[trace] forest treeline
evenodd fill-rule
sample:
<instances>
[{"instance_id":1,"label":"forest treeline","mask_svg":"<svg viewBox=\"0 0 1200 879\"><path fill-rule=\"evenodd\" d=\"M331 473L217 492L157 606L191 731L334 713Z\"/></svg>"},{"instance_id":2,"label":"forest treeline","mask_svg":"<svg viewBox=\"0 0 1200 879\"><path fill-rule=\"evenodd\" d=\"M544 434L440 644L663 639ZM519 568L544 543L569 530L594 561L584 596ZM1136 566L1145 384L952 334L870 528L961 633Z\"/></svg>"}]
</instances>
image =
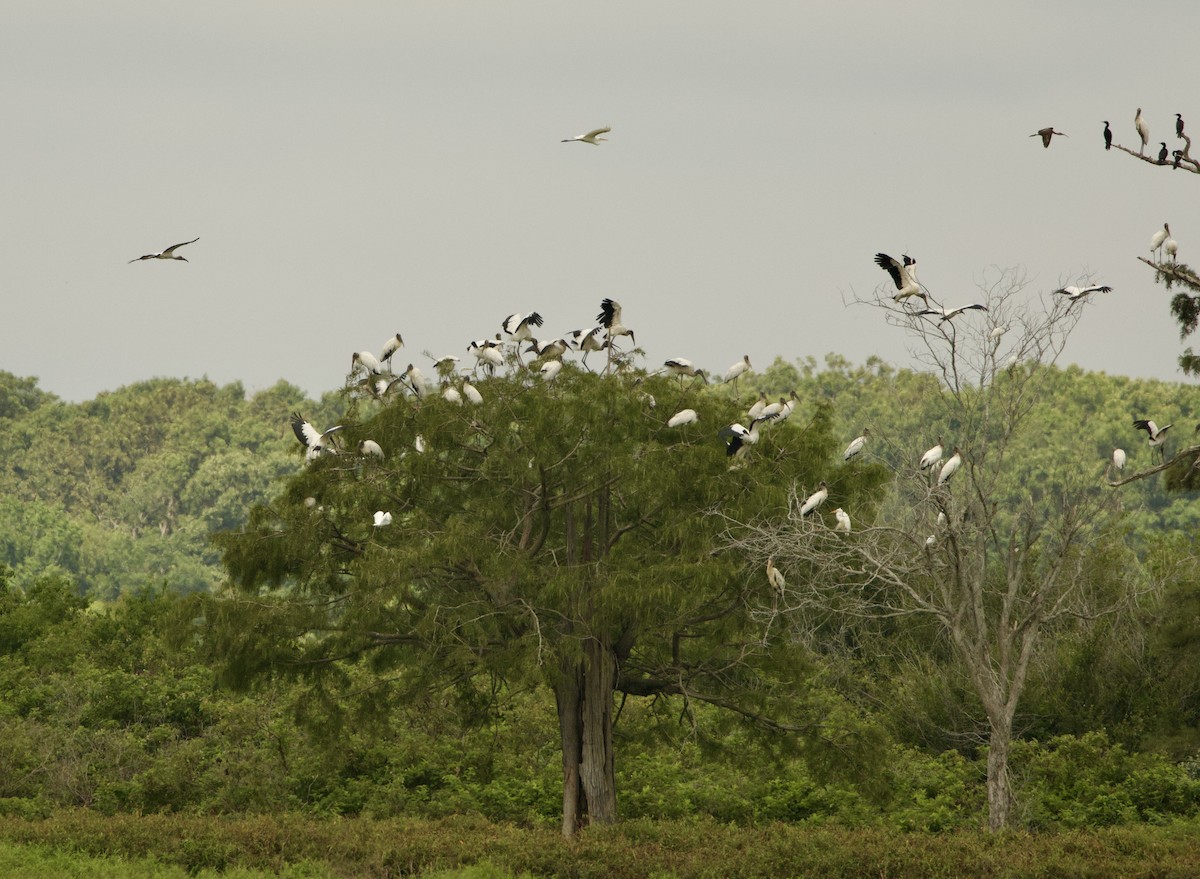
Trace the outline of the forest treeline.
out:
<instances>
[{"instance_id":1,"label":"forest treeline","mask_svg":"<svg viewBox=\"0 0 1200 879\"><path fill-rule=\"evenodd\" d=\"M356 404L339 391L314 401L286 383L249 395L237 384L155 379L72 405L40 390L34 380L0 373L0 787L0 813L35 816L69 805L114 812L193 810L217 814L290 810L329 814L438 817L467 811L529 824L553 821L562 813L562 783L554 695L533 676L513 676L506 691L476 705L479 694L433 690L422 701L389 701L369 658L347 665L337 685L315 688L304 676L265 675L248 690L228 687L227 643L207 638L195 622L225 590L226 574L211 534L243 530L255 505L271 505L306 464L287 419L294 410L323 427L337 423ZM872 649L810 656L800 712L821 718L821 733L801 738L773 735L708 706L622 700L615 735L621 739L617 775L623 817L675 818L702 815L725 821L827 821L932 830L979 826L983 812L983 746L970 687L936 632L901 620L871 631ZM1086 827L1194 816L1200 809L1200 581L1193 545L1198 516L1193 494L1176 489L1185 476L1169 473L1122 487L1120 523L1083 566L1099 578L1116 574L1146 584L1121 612L1080 619L1039 656L1019 712L1012 766L1023 827ZM1189 435L1196 416L1193 388L1051 367L1029 429L1011 445L1003 492L1018 499L1087 477L1103 483L1113 447L1126 448L1134 465L1149 466L1153 454L1131 419L1172 420ZM869 456L890 463L918 457L943 432L950 432L933 377L872 362L857 366L832 356L824 364L778 361L742 389L776 398L794 391L806 408L789 430L817 423L839 448L869 426ZM727 395L725 386L687 393ZM702 426L717 448L716 424Z\"/></svg>"}]
</instances>

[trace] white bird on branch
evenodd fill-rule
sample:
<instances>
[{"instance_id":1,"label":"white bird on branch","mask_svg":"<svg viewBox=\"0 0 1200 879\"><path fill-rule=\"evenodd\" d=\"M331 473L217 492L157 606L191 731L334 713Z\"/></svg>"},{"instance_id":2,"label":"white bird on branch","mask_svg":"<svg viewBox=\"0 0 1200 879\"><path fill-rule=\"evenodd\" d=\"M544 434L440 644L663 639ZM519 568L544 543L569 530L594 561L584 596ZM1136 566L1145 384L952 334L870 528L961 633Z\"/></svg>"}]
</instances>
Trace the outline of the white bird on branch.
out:
<instances>
[{"instance_id":1,"label":"white bird on branch","mask_svg":"<svg viewBox=\"0 0 1200 879\"><path fill-rule=\"evenodd\" d=\"M1175 263L1178 249L1178 245L1176 240L1170 237L1168 237L1163 245L1163 250L1167 257L1173 262Z\"/></svg>"},{"instance_id":2,"label":"white bird on branch","mask_svg":"<svg viewBox=\"0 0 1200 879\"><path fill-rule=\"evenodd\" d=\"M937 444L926 451L922 456L919 462L919 469L923 471L930 469L938 464L943 460L944 453L943 440L939 435Z\"/></svg>"},{"instance_id":3,"label":"white bird on branch","mask_svg":"<svg viewBox=\"0 0 1200 879\"><path fill-rule=\"evenodd\" d=\"M874 260L876 264L888 272L892 278L898 291L891 297L898 303L912 296L917 296L927 301L926 295L916 281L916 261L907 255L903 255L903 263L886 254L881 252L876 254Z\"/></svg>"},{"instance_id":4,"label":"white bird on branch","mask_svg":"<svg viewBox=\"0 0 1200 879\"><path fill-rule=\"evenodd\" d=\"M762 414L767 405L766 391L762 391L757 401L752 404L747 413L748 418L752 420Z\"/></svg>"},{"instance_id":5,"label":"white bird on branch","mask_svg":"<svg viewBox=\"0 0 1200 879\"><path fill-rule=\"evenodd\" d=\"M502 329L515 341L531 341L535 339L531 327L541 327L544 319L536 311L527 315L523 315L518 313L509 315L502 323Z\"/></svg>"},{"instance_id":6,"label":"white bird on branch","mask_svg":"<svg viewBox=\"0 0 1200 879\"><path fill-rule=\"evenodd\" d=\"M473 405L479 405L483 403L483 397L473 384L471 384L468 380L464 379L462 385L462 392L465 399Z\"/></svg>"},{"instance_id":7,"label":"white bird on branch","mask_svg":"<svg viewBox=\"0 0 1200 879\"><path fill-rule=\"evenodd\" d=\"M1135 127L1141 142L1141 146L1139 150L1139 155L1143 153L1145 148L1149 142L1149 129L1148 125L1143 118L1140 106L1135 114Z\"/></svg>"},{"instance_id":8,"label":"white bird on branch","mask_svg":"<svg viewBox=\"0 0 1200 879\"><path fill-rule=\"evenodd\" d=\"M373 440L368 439L359 442L359 455L366 456L373 456L384 460L385 455L380 445Z\"/></svg>"},{"instance_id":9,"label":"white bird on branch","mask_svg":"<svg viewBox=\"0 0 1200 879\"><path fill-rule=\"evenodd\" d=\"M694 423L698 422L698 414L695 409L686 408L673 415L667 422L667 426L672 428Z\"/></svg>"},{"instance_id":10,"label":"white bird on branch","mask_svg":"<svg viewBox=\"0 0 1200 879\"><path fill-rule=\"evenodd\" d=\"M726 454L731 457L737 455L750 445L757 443L760 437L759 424L777 416L769 415L764 415L753 420L748 428L739 423L733 423L721 429L718 434L727 441Z\"/></svg>"},{"instance_id":11,"label":"white bird on branch","mask_svg":"<svg viewBox=\"0 0 1200 879\"><path fill-rule=\"evenodd\" d=\"M419 398L425 397L428 393L429 389L422 371L411 363L410 363L399 378L407 380L415 395Z\"/></svg>"},{"instance_id":12,"label":"white bird on branch","mask_svg":"<svg viewBox=\"0 0 1200 879\"><path fill-rule=\"evenodd\" d=\"M1118 471L1123 471L1126 464L1127 458L1126 452L1120 448L1114 448L1111 456L1112 466Z\"/></svg>"},{"instance_id":13,"label":"white bird on branch","mask_svg":"<svg viewBox=\"0 0 1200 879\"><path fill-rule=\"evenodd\" d=\"M308 422L298 413L293 413L290 422L297 439L306 447L306 460L311 461L326 452L336 453L336 448L330 436L343 428L341 424L321 432Z\"/></svg>"},{"instance_id":14,"label":"white bird on branch","mask_svg":"<svg viewBox=\"0 0 1200 879\"><path fill-rule=\"evenodd\" d=\"M1067 286L1053 291L1054 294L1059 294L1064 295L1072 302L1076 301L1092 293L1098 292L1103 293L1111 292L1112 288L1110 286L1098 285L1091 285L1086 287L1081 288L1077 286Z\"/></svg>"},{"instance_id":15,"label":"white bird on branch","mask_svg":"<svg viewBox=\"0 0 1200 879\"><path fill-rule=\"evenodd\" d=\"M199 241L198 237L192 240L173 245L162 251L157 253L153 253L144 255L129 261L129 263L146 260L155 259L166 259L188 261L185 257L179 255L175 255L174 252L177 248Z\"/></svg>"},{"instance_id":16,"label":"white bird on branch","mask_svg":"<svg viewBox=\"0 0 1200 879\"><path fill-rule=\"evenodd\" d=\"M847 534L851 533L851 521L849 516L841 507L834 509L834 514L837 520L837 524L834 530L840 532Z\"/></svg>"},{"instance_id":17,"label":"white bird on branch","mask_svg":"<svg viewBox=\"0 0 1200 879\"><path fill-rule=\"evenodd\" d=\"M825 481L821 481L818 485L818 490L809 496L803 503L800 509L800 516L805 516L819 508L828 497L828 487Z\"/></svg>"},{"instance_id":18,"label":"white bird on branch","mask_svg":"<svg viewBox=\"0 0 1200 879\"><path fill-rule=\"evenodd\" d=\"M453 405L463 406L463 398L460 392L450 383L449 379L444 379L441 396L445 400Z\"/></svg>"},{"instance_id":19,"label":"white bird on branch","mask_svg":"<svg viewBox=\"0 0 1200 879\"><path fill-rule=\"evenodd\" d=\"M769 557L767 561L766 570L767 578L772 588L781 595L783 595L786 587L786 581L783 575L775 566L773 562L773 557Z\"/></svg>"},{"instance_id":20,"label":"white bird on branch","mask_svg":"<svg viewBox=\"0 0 1200 879\"><path fill-rule=\"evenodd\" d=\"M373 519L374 523L374 527L378 528L387 526L391 524L393 520L392 514L390 512L380 511L375 511Z\"/></svg>"},{"instance_id":21,"label":"white bird on branch","mask_svg":"<svg viewBox=\"0 0 1200 879\"><path fill-rule=\"evenodd\" d=\"M952 456L946 462L942 467L939 473L937 481L937 485L941 486L950 480L957 471L961 468L963 461L961 454L958 447L954 447Z\"/></svg>"},{"instance_id":22,"label":"white bird on branch","mask_svg":"<svg viewBox=\"0 0 1200 879\"><path fill-rule=\"evenodd\" d=\"M561 359L549 359L538 370L544 382L551 382L556 378L563 368L563 363Z\"/></svg>"},{"instance_id":23,"label":"white bird on branch","mask_svg":"<svg viewBox=\"0 0 1200 879\"><path fill-rule=\"evenodd\" d=\"M751 365L749 355L744 355L743 359L734 364L729 367L724 376L724 382L734 382L734 393L737 394L737 381L739 377L751 369Z\"/></svg>"},{"instance_id":24,"label":"white bird on branch","mask_svg":"<svg viewBox=\"0 0 1200 879\"><path fill-rule=\"evenodd\" d=\"M920 310L915 314L922 315L940 315L940 322L945 322L969 310L981 310L987 312L988 310L987 306L977 303L973 303L967 305L959 306L952 308L929 308Z\"/></svg>"},{"instance_id":25,"label":"white bird on branch","mask_svg":"<svg viewBox=\"0 0 1200 879\"><path fill-rule=\"evenodd\" d=\"M798 397L793 389L787 399L781 398L781 408L775 423L781 423L793 414L798 404Z\"/></svg>"},{"instance_id":26,"label":"white bird on branch","mask_svg":"<svg viewBox=\"0 0 1200 879\"><path fill-rule=\"evenodd\" d=\"M1052 126L1046 128L1040 129L1029 137L1041 137L1044 148L1048 148L1050 144L1053 135L1064 136L1068 136L1064 133L1056 131Z\"/></svg>"},{"instance_id":27,"label":"white bird on branch","mask_svg":"<svg viewBox=\"0 0 1200 879\"><path fill-rule=\"evenodd\" d=\"M1169 224L1164 222L1163 228L1157 231L1152 237L1150 247L1151 252L1159 251L1165 242L1170 236Z\"/></svg>"},{"instance_id":28,"label":"white bird on branch","mask_svg":"<svg viewBox=\"0 0 1200 879\"><path fill-rule=\"evenodd\" d=\"M573 137L562 139L561 142L582 142L597 145L602 141L606 141L609 139L599 136L611 132L611 126L607 126L601 128L595 129L584 134L577 135Z\"/></svg>"},{"instance_id":29,"label":"white bird on branch","mask_svg":"<svg viewBox=\"0 0 1200 879\"><path fill-rule=\"evenodd\" d=\"M582 361L586 367L586 360L588 353L596 351L603 350L604 346L600 338L604 328L601 324L589 330L578 329L570 333L570 340L575 349L583 352Z\"/></svg>"},{"instance_id":30,"label":"white bird on branch","mask_svg":"<svg viewBox=\"0 0 1200 879\"><path fill-rule=\"evenodd\" d=\"M851 441L844 451L843 459L847 461L861 453L865 446L870 435L869 428L864 428L862 434Z\"/></svg>"},{"instance_id":31,"label":"white bird on branch","mask_svg":"<svg viewBox=\"0 0 1200 879\"><path fill-rule=\"evenodd\" d=\"M675 376L679 377L681 388L682 386L683 377L700 377L707 385L707 377L704 370L696 367L690 360L680 357L676 357L665 361L663 367L663 371Z\"/></svg>"},{"instance_id":32,"label":"white bird on branch","mask_svg":"<svg viewBox=\"0 0 1200 879\"><path fill-rule=\"evenodd\" d=\"M1159 428L1153 420L1139 419L1133 420L1133 427L1146 431L1148 436L1148 443L1151 448L1158 448L1162 457L1165 459L1165 450L1164 445L1166 437L1165 433L1173 426L1173 422Z\"/></svg>"}]
</instances>

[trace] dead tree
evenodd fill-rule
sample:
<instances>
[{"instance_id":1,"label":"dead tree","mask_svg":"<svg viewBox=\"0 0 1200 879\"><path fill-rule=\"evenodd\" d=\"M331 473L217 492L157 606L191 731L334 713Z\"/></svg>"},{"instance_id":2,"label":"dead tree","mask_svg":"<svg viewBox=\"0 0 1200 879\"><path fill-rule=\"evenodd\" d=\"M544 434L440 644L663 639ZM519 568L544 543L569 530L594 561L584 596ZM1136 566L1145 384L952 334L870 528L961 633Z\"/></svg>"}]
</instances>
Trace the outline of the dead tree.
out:
<instances>
[{"instance_id":1,"label":"dead tree","mask_svg":"<svg viewBox=\"0 0 1200 879\"><path fill-rule=\"evenodd\" d=\"M1185 143L1181 149L1169 150L1167 156L1163 159L1157 151L1152 155L1147 155L1141 151L1136 151L1115 142L1111 146L1135 158L1152 165L1173 170L1181 169L1200 175L1200 162L1190 156L1191 138L1186 132L1179 130L1175 135L1175 140L1181 140ZM1160 143L1169 143L1169 139L1157 141Z\"/></svg>"},{"instance_id":2,"label":"dead tree","mask_svg":"<svg viewBox=\"0 0 1200 879\"><path fill-rule=\"evenodd\" d=\"M758 566L770 559L785 576L773 605L762 612L821 650L836 649L822 642L832 621L875 621L900 617L930 620L943 634L982 708L987 746L988 827L994 831L1008 825L1014 798L1007 769L1014 719L1034 657L1048 632L1069 619L1112 611L1118 604L1099 598L1081 573L1089 548L1118 509L1115 499L1079 464L1063 466L1040 484L1017 485L1013 476L1021 435L1041 429L1033 414L1046 379L1088 303L1059 297L1024 299L1024 278L1006 271L981 288L986 312L975 310L944 320L925 305L898 304L882 296L856 301L874 309L913 340L913 354L939 378L942 420L928 429L930 438L941 433L961 454L963 464L950 480L942 480L938 465L922 472L917 465L931 439L908 438L892 457L895 500L880 513L879 520L844 535L799 514L797 502L786 515L729 524L726 539ZM1080 456L1065 448L1064 461L1079 461Z\"/></svg>"}]
</instances>

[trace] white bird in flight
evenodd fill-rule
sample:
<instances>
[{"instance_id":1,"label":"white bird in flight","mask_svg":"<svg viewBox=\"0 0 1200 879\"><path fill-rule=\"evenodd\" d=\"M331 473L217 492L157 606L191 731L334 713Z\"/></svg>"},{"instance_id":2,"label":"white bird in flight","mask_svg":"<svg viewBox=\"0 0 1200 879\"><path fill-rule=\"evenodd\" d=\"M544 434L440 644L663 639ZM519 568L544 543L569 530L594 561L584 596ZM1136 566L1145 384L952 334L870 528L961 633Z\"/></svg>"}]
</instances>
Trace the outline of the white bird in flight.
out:
<instances>
[{"instance_id":1,"label":"white bird in flight","mask_svg":"<svg viewBox=\"0 0 1200 879\"><path fill-rule=\"evenodd\" d=\"M564 139L560 142L582 142L597 145L602 141L606 141L609 139L599 136L611 132L611 126L601 127L583 134Z\"/></svg>"},{"instance_id":2,"label":"white bird in flight","mask_svg":"<svg viewBox=\"0 0 1200 879\"><path fill-rule=\"evenodd\" d=\"M940 315L940 322L944 322L953 318L969 310L976 310L989 311L986 305L976 303L950 308L929 308L920 310L915 314L922 315Z\"/></svg>"},{"instance_id":3,"label":"white bird in flight","mask_svg":"<svg viewBox=\"0 0 1200 879\"><path fill-rule=\"evenodd\" d=\"M188 261L185 257L173 254L177 248L199 241L199 236L195 239L177 244L176 244L160 252L148 254L139 257L129 261L129 263L145 260L154 259L168 259Z\"/></svg>"},{"instance_id":4,"label":"white bird in flight","mask_svg":"<svg viewBox=\"0 0 1200 879\"><path fill-rule=\"evenodd\" d=\"M903 255L903 263L883 252L876 254L874 262L890 274L897 289L892 298L898 303L911 296L918 296L925 300L925 295L916 280L916 261L907 255Z\"/></svg>"},{"instance_id":5,"label":"white bird in flight","mask_svg":"<svg viewBox=\"0 0 1200 879\"><path fill-rule=\"evenodd\" d=\"M337 452L331 440L327 440L331 434L342 429L343 425L337 425L321 433L298 413L293 413L291 420L291 425L297 438L306 448L306 460L311 461L318 457L326 451Z\"/></svg>"},{"instance_id":6,"label":"white bird in flight","mask_svg":"<svg viewBox=\"0 0 1200 879\"><path fill-rule=\"evenodd\" d=\"M1060 294L1064 295L1073 302L1078 300L1092 293L1098 292L1105 293L1111 292L1112 287L1104 285L1092 285L1081 288L1077 286L1068 286L1055 290L1053 294Z\"/></svg>"}]
</instances>

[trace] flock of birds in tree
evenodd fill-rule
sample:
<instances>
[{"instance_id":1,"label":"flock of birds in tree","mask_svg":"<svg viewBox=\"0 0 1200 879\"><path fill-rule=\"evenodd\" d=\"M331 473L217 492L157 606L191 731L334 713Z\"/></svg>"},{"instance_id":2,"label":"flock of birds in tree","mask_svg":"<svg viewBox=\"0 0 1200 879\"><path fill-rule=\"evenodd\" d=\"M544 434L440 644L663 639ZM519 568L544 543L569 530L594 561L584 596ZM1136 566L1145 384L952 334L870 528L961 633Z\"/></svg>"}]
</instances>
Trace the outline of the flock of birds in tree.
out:
<instances>
[{"instance_id":1,"label":"flock of birds in tree","mask_svg":"<svg viewBox=\"0 0 1200 879\"><path fill-rule=\"evenodd\" d=\"M484 398L471 379L481 370L489 377L506 362L505 344L516 344L510 355L521 368L530 369L534 363L541 381L552 382L562 370L564 354L577 351L586 370L588 354L607 351L606 371L627 362L615 342L626 335L636 345L635 332L623 324L621 305L611 298L604 298L594 327L578 329L556 339L539 340L534 332L545 323L538 312L509 314L494 337L471 341L466 350L475 357L474 368L459 368L460 357L448 354L432 363L440 381L440 397L452 405L480 405ZM398 332L385 342L378 355L366 350L353 353L350 373L378 399L383 400L400 388L419 401L439 391L412 362L397 376L390 362L405 343ZM888 273L896 289L892 297L897 304L916 298L923 305L911 313L947 322L971 310L988 311L982 302L946 307L934 301L916 278L916 260L905 253L900 260L882 252L875 254L874 262ZM769 403L764 392L747 411L748 427L739 422L723 426L716 435L725 441L727 456L736 460L761 439L760 429L787 421L797 406L796 392ZM326 454L342 454L334 439L342 424L321 431L295 412L290 423L309 463ZM918 459L917 467L937 487L945 486L963 466L962 452L954 445L947 460L942 437ZM688 359L679 357L666 360L658 373L687 378L708 382L708 374ZM1149 446L1165 458L1165 434L1173 425L1158 427L1152 419L1134 419L1133 427L1147 432ZM1152 237L1150 252L1175 260L1178 247L1166 222ZM829 486L822 480L800 505L799 516L806 517L817 511L828 498ZM1095 293L1109 293L1112 288L1105 285L1067 286L1054 291L1073 303ZM188 260L174 251L198 241L198 237L131 260ZM736 398L738 379L753 369L748 354L724 372L723 381L733 384ZM697 410L686 407L665 420L667 428L684 428L699 421ZM871 435L867 427L844 448L843 460L847 462L864 452ZM607 125L561 141L599 145L612 129ZM1182 114L1176 114L1175 134L1187 142L1184 150L1174 150L1174 167L1189 159L1190 138L1185 135ZM368 439L358 443L357 455L384 460L385 452L376 441ZM852 528L850 516L840 507L833 510L836 533L850 535ZM1149 129L1139 107L1134 120L1143 153L1149 142ZM766 573L771 586L782 593L786 579L769 558ZM1054 136L1068 136L1050 126L1029 136L1040 137L1045 149ZM392 513L381 510L374 512L373 527L382 528L392 524ZM1110 463L1118 472L1126 466L1127 452L1115 447ZM1113 136L1108 120L1104 122L1105 149L1111 149ZM1159 164L1167 164L1167 144L1162 142L1158 157ZM425 451L424 439L417 435L413 445L418 454ZM522 353L535 355L528 365L521 357ZM927 548L937 542L932 535L926 539ZM462 373L456 386L452 378L457 371ZM939 525L945 522L945 513L938 513Z\"/></svg>"},{"instance_id":2,"label":"flock of birds in tree","mask_svg":"<svg viewBox=\"0 0 1200 879\"><path fill-rule=\"evenodd\" d=\"M1180 113L1175 113L1175 138L1185 140L1184 149L1169 150L1166 141L1160 142L1160 149L1157 156L1157 164L1163 165L1170 164L1177 170L1184 161L1195 163L1190 157L1191 138L1185 134L1185 121ZM1139 106L1136 111L1134 119L1134 126L1140 142L1138 154L1143 156L1151 141L1149 127ZM1029 137L1040 137L1044 148L1048 148L1054 136L1068 137L1064 132L1057 131L1052 125L1038 130ZM1113 134L1109 121L1105 120L1102 134L1106 150L1111 150L1113 143Z\"/></svg>"}]
</instances>

